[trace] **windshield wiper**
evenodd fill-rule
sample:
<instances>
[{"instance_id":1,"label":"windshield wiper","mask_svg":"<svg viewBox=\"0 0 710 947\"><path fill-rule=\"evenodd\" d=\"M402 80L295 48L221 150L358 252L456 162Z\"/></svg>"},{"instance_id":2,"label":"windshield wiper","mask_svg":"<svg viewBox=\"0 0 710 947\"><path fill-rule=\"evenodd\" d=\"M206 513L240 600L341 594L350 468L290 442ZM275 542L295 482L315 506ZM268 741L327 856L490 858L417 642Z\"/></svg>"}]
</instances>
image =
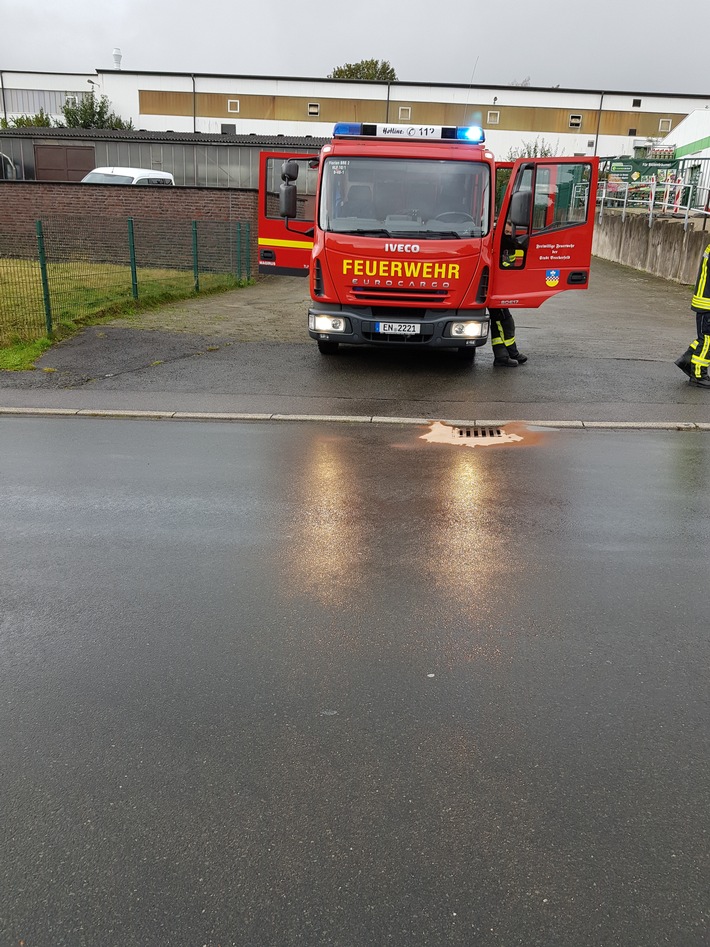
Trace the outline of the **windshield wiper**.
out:
<instances>
[{"instance_id":1,"label":"windshield wiper","mask_svg":"<svg viewBox=\"0 0 710 947\"><path fill-rule=\"evenodd\" d=\"M388 230L379 228L354 228L340 229L331 227L328 232L335 234L349 235L354 234L368 236L387 237L393 236Z\"/></svg>"},{"instance_id":2,"label":"windshield wiper","mask_svg":"<svg viewBox=\"0 0 710 947\"><path fill-rule=\"evenodd\" d=\"M416 236L420 237L424 237L432 239L458 239L462 236L459 232L455 231L425 230L416 232Z\"/></svg>"},{"instance_id":3,"label":"windshield wiper","mask_svg":"<svg viewBox=\"0 0 710 947\"><path fill-rule=\"evenodd\" d=\"M388 230L381 228L359 228L350 230L342 231L341 232L372 236L392 237L392 234Z\"/></svg>"},{"instance_id":4,"label":"windshield wiper","mask_svg":"<svg viewBox=\"0 0 710 947\"><path fill-rule=\"evenodd\" d=\"M483 231L467 229L462 231L448 231L432 230L418 231L413 234L408 234L408 236L413 236L424 237L432 239L466 239L472 237L479 237L483 235Z\"/></svg>"}]
</instances>

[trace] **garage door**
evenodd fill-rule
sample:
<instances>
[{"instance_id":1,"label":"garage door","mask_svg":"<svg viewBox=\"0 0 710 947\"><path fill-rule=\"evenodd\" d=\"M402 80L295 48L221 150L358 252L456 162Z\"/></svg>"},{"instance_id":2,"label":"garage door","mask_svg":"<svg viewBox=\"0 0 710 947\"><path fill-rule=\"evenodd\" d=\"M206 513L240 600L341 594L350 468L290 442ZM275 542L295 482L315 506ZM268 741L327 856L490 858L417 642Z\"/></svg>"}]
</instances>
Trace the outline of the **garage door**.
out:
<instances>
[{"instance_id":1,"label":"garage door","mask_svg":"<svg viewBox=\"0 0 710 947\"><path fill-rule=\"evenodd\" d=\"M35 144L35 155L36 179L43 181L79 181L91 170L95 167L95 151L93 145L87 146Z\"/></svg>"}]
</instances>

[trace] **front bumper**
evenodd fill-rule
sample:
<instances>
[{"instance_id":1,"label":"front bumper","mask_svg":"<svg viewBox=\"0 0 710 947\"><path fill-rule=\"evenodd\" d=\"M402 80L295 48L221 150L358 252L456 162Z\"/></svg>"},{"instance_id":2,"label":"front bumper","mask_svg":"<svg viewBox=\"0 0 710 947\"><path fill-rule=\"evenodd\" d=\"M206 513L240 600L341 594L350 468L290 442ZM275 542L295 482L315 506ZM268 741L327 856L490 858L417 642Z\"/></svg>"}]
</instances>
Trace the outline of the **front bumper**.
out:
<instances>
[{"instance_id":1,"label":"front bumper","mask_svg":"<svg viewBox=\"0 0 710 947\"><path fill-rule=\"evenodd\" d=\"M315 303L308 310L309 336L315 340L355 345L361 344L445 348L470 348L484 345L488 337L490 319L486 309L449 310L425 309L412 309L379 307L374 314L371 307L360 308L335 304ZM382 332L379 328L386 323L411 327L416 327L416 331L394 332ZM469 334L473 331L479 334Z\"/></svg>"}]
</instances>

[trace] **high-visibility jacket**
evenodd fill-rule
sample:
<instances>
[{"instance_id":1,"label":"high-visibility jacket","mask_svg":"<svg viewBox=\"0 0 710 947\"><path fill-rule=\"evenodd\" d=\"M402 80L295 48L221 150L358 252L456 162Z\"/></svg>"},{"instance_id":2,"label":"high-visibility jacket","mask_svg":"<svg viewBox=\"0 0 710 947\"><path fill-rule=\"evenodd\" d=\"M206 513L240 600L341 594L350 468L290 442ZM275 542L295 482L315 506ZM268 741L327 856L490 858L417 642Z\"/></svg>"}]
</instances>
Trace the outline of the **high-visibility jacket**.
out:
<instances>
[{"instance_id":1,"label":"high-visibility jacket","mask_svg":"<svg viewBox=\"0 0 710 947\"><path fill-rule=\"evenodd\" d=\"M691 308L697 312L703 312L710 311L710 280L708 280L708 264L710 257L710 243L704 251L700 265L691 304Z\"/></svg>"}]
</instances>

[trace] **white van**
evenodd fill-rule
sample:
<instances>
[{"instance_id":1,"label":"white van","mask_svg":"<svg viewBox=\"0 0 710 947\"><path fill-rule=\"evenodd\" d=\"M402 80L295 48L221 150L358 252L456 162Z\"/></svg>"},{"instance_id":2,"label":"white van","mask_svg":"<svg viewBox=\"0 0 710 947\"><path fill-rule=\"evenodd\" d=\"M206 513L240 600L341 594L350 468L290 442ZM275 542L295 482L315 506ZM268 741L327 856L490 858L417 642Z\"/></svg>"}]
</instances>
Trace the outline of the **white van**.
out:
<instances>
[{"instance_id":1,"label":"white van","mask_svg":"<svg viewBox=\"0 0 710 947\"><path fill-rule=\"evenodd\" d=\"M175 186L174 176L170 173L156 170L133 168L109 167L102 167L91 170L80 183L105 184L142 185Z\"/></svg>"}]
</instances>

